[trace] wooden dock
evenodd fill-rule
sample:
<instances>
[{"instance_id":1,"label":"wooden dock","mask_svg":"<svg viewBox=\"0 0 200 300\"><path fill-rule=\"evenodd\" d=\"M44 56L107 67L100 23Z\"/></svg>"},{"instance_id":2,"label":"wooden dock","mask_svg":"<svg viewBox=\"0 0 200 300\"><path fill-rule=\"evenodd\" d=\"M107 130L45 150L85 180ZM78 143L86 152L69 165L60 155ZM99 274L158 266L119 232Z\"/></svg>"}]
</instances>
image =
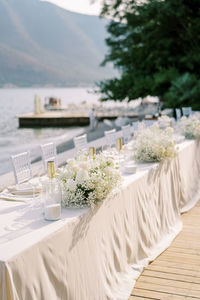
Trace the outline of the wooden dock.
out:
<instances>
[{"instance_id":1,"label":"wooden dock","mask_svg":"<svg viewBox=\"0 0 200 300\"><path fill-rule=\"evenodd\" d=\"M85 126L89 125L89 113L87 112L78 112L58 111L49 111L39 114L30 113L19 116L18 117L19 123L19 127L31 127L29 128L38 127L55 127L76 126ZM97 113L96 117L97 117L99 121L101 121L105 119L113 120L122 115L112 114L114 113L105 114L101 113ZM138 115L133 113L128 113L124 114L123 113L123 117L136 118L138 117Z\"/></svg>"},{"instance_id":2,"label":"wooden dock","mask_svg":"<svg viewBox=\"0 0 200 300\"><path fill-rule=\"evenodd\" d=\"M197 205L190 211L182 215L183 223L183 229L179 235L175 239L169 248L165 251L154 261L146 268L138 279L129 299L130 300L152 299L173 300L185 300L183 299L191 300L200 299L200 200Z\"/></svg>"}]
</instances>

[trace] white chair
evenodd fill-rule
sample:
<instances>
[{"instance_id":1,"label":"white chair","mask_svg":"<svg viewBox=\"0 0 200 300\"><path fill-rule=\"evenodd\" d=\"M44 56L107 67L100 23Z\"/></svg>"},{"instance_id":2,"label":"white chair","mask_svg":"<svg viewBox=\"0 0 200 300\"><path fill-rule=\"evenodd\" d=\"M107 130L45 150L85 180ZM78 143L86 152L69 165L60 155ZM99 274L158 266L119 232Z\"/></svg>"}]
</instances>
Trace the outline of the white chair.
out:
<instances>
[{"instance_id":1,"label":"white chair","mask_svg":"<svg viewBox=\"0 0 200 300\"><path fill-rule=\"evenodd\" d=\"M106 144L107 146L111 147L115 146L116 142L116 129L111 129L113 130L105 131L104 132Z\"/></svg>"},{"instance_id":2,"label":"white chair","mask_svg":"<svg viewBox=\"0 0 200 300\"><path fill-rule=\"evenodd\" d=\"M104 118L103 123L112 128L113 126L112 122L110 120L106 119L105 120Z\"/></svg>"},{"instance_id":3,"label":"white chair","mask_svg":"<svg viewBox=\"0 0 200 300\"><path fill-rule=\"evenodd\" d=\"M190 107L182 107L182 110L183 116L189 117L192 113L192 108Z\"/></svg>"},{"instance_id":4,"label":"white chair","mask_svg":"<svg viewBox=\"0 0 200 300\"><path fill-rule=\"evenodd\" d=\"M144 123L146 127L149 127L153 125L154 124L156 124L154 123L158 121L156 120L145 120L145 118L142 122Z\"/></svg>"},{"instance_id":5,"label":"white chair","mask_svg":"<svg viewBox=\"0 0 200 300\"><path fill-rule=\"evenodd\" d=\"M132 133L134 136L135 132L137 132L140 126L141 122L139 121L135 121L137 122L132 122Z\"/></svg>"},{"instance_id":6,"label":"white chair","mask_svg":"<svg viewBox=\"0 0 200 300\"><path fill-rule=\"evenodd\" d=\"M45 173L47 169L47 163L48 161L52 161L52 159L55 163L55 165L57 165L56 158L57 155L56 146L53 142L51 142L46 144L40 145L42 154L42 158L44 166Z\"/></svg>"},{"instance_id":7,"label":"white chair","mask_svg":"<svg viewBox=\"0 0 200 300\"><path fill-rule=\"evenodd\" d=\"M31 179L32 178L32 174L30 158L30 153L28 152L22 152L24 153L19 153L21 154L11 156L11 157L13 168L16 184L20 184L25 182Z\"/></svg>"},{"instance_id":8,"label":"white chair","mask_svg":"<svg viewBox=\"0 0 200 300\"><path fill-rule=\"evenodd\" d=\"M181 109L177 108L175 110L176 116L176 120L180 120L181 118Z\"/></svg>"},{"instance_id":9,"label":"white chair","mask_svg":"<svg viewBox=\"0 0 200 300\"><path fill-rule=\"evenodd\" d=\"M139 121L134 121L136 122L132 122L131 130L132 136L135 136L135 134L138 130L140 121L139 123Z\"/></svg>"},{"instance_id":10,"label":"white chair","mask_svg":"<svg viewBox=\"0 0 200 300\"><path fill-rule=\"evenodd\" d=\"M83 134L85 135L78 136L73 138L74 143L77 154L79 151L86 152L88 151L87 136L87 134Z\"/></svg>"},{"instance_id":11,"label":"white chair","mask_svg":"<svg viewBox=\"0 0 200 300\"><path fill-rule=\"evenodd\" d=\"M131 137L131 127L129 124L121 127L122 128L122 132L123 136L124 144L126 144L130 141Z\"/></svg>"}]
</instances>

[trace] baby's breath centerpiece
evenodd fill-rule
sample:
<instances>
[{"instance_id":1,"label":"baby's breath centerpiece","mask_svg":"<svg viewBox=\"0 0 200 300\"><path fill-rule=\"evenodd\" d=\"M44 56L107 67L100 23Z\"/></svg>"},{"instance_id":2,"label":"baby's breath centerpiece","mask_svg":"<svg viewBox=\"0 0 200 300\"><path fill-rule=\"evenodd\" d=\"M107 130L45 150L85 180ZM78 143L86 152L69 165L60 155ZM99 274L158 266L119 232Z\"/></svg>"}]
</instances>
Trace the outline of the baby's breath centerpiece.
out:
<instances>
[{"instance_id":1,"label":"baby's breath centerpiece","mask_svg":"<svg viewBox=\"0 0 200 300\"><path fill-rule=\"evenodd\" d=\"M136 161L143 162L159 162L167 158L172 158L176 155L176 151L175 144L173 138L173 128L169 127L168 126L165 130L159 128L158 124L154 124L153 126L140 128L135 141L133 144L134 157Z\"/></svg>"},{"instance_id":2,"label":"baby's breath centerpiece","mask_svg":"<svg viewBox=\"0 0 200 300\"><path fill-rule=\"evenodd\" d=\"M188 118L184 116L181 119L178 124L178 127L181 132L185 137L185 138L189 139L193 139L200 138L200 122L198 118L194 115L195 116L188 117Z\"/></svg>"},{"instance_id":3,"label":"baby's breath centerpiece","mask_svg":"<svg viewBox=\"0 0 200 300\"><path fill-rule=\"evenodd\" d=\"M58 176L59 181L60 180L63 192L63 198L62 203L63 207L76 207L93 206L99 202L105 199L114 188L118 186L121 180L121 176L117 165L115 165L114 160L110 158L106 157L102 154L98 154L91 157L87 154L83 154L79 153L77 159L70 159L65 166L62 171Z\"/></svg>"}]
</instances>

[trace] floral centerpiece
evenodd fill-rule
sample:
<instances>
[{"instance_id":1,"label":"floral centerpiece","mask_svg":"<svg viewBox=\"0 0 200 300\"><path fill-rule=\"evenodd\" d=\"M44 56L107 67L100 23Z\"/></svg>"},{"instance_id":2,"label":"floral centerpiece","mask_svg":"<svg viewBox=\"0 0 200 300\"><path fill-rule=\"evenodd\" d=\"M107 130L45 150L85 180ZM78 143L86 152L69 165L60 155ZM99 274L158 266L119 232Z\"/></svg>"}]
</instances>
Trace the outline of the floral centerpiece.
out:
<instances>
[{"instance_id":1,"label":"floral centerpiece","mask_svg":"<svg viewBox=\"0 0 200 300\"><path fill-rule=\"evenodd\" d=\"M115 164L113 159L106 157L102 154L98 154L91 157L87 154L80 153L76 159L70 159L62 171L58 176L59 181L60 180L63 192L63 196L62 205L65 207L76 207L93 206L99 202L105 199L111 192L114 188L118 186L121 180L121 175L118 166Z\"/></svg>"},{"instance_id":2,"label":"floral centerpiece","mask_svg":"<svg viewBox=\"0 0 200 300\"><path fill-rule=\"evenodd\" d=\"M178 128L185 137L185 138L189 139L193 139L200 138L200 121L195 115L187 118L188 117L183 116L179 122L178 124Z\"/></svg>"},{"instance_id":3,"label":"floral centerpiece","mask_svg":"<svg viewBox=\"0 0 200 300\"><path fill-rule=\"evenodd\" d=\"M149 127L143 127L139 129L135 142L133 144L134 157L136 161L143 162L159 162L167 158L173 158L176 154L176 149L175 144L173 138L173 128L169 127L165 129L160 129L158 124L154 124L153 126Z\"/></svg>"}]
</instances>

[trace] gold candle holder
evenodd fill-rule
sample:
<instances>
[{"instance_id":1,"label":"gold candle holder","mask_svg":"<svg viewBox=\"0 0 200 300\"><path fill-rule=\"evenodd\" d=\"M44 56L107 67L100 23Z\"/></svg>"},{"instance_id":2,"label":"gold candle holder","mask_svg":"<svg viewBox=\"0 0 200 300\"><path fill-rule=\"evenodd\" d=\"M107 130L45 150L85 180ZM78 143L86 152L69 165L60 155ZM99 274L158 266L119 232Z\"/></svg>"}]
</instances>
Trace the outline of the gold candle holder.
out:
<instances>
[{"instance_id":1,"label":"gold candle holder","mask_svg":"<svg viewBox=\"0 0 200 300\"><path fill-rule=\"evenodd\" d=\"M90 156L94 156L96 153L96 148L95 147L91 147L90 146L89 151Z\"/></svg>"},{"instance_id":2,"label":"gold candle holder","mask_svg":"<svg viewBox=\"0 0 200 300\"><path fill-rule=\"evenodd\" d=\"M47 173L48 177L52 179L53 177L54 179L56 175L55 168L55 162L53 161L48 161L47 164Z\"/></svg>"},{"instance_id":3,"label":"gold candle holder","mask_svg":"<svg viewBox=\"0 0 200 300\"><path fill-rule=\"evenodd\" d=\"M116 142L117 150L120 151L121 151L123 144L123 139L122 138L118 138Z\"/></svg>"}]
</instances>

